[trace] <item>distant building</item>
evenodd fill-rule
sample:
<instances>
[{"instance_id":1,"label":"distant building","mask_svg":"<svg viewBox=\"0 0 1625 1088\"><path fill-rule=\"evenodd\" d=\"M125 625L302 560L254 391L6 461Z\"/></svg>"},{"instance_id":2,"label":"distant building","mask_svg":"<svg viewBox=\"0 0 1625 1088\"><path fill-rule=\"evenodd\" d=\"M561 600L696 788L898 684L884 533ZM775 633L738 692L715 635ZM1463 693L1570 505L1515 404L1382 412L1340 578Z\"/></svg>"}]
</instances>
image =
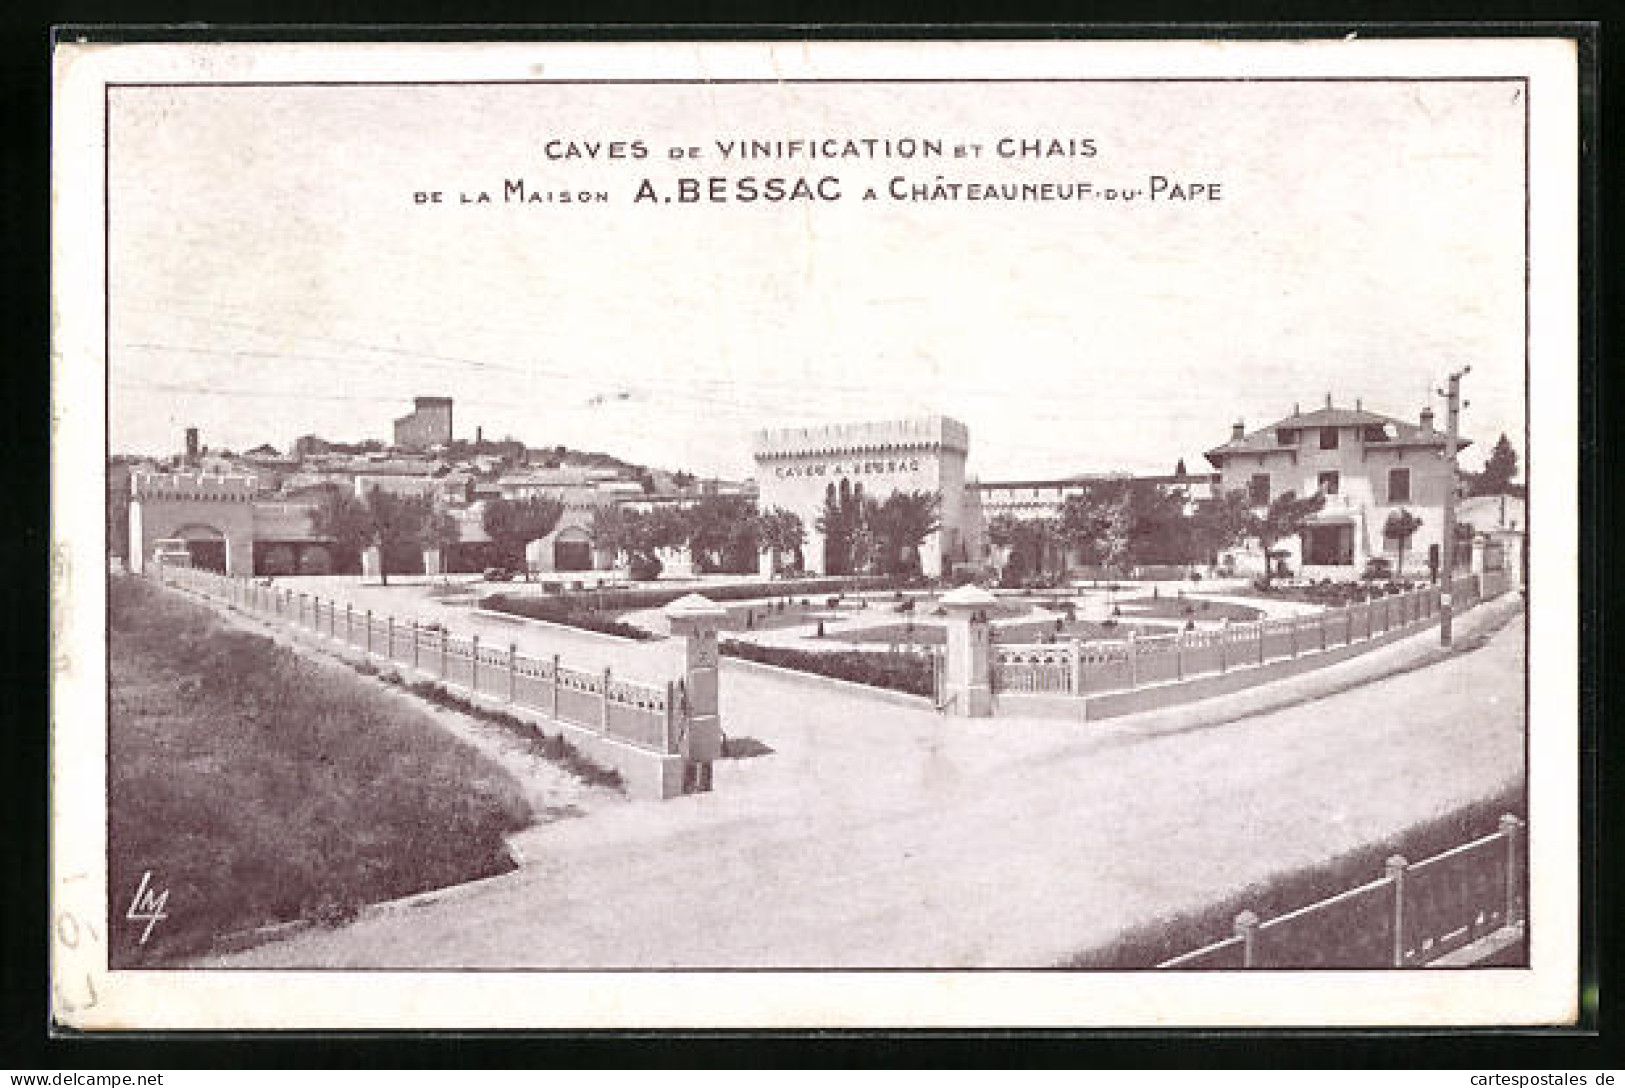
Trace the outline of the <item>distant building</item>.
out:
<instances>
[{"instance_id":1,"label":"distant building","mask_svg":"<svg viewBox=\"0 0 1625 1088\"><path fill-rule=\"evenodd\" d=\"M1266 427L1250 432L1238 420L1228 441L1206 452L1207 459L1219 470L1221 492L1243 491L1258 510L1288 490L1303 498L1320 492L1326 502L1298 537L1280 542L1287 564L1309 577L1347 578L1357 574L1371 557L1399 560L1400 541L1384 534L1389 515L1404 508L1421 519L1421 525L1404 545L1406 569L1414 573L1428 569L1430 559L1438 560L1443 530L1443 509L1453 473L1445 455L1446 435L1435 427L1433 410L1423 409L1416 424L1365 410L1358 401L1353 408L1335 408L1329 395L1324 408L1306 413L1299 411ZM1262 567L1263 558L1253 549L1237 552L1239 568ZM1458 450L1471 443L1458 439Z\"/></svg>"},{"instance_id":2,"label":"distant building","mask_svg":"<svg viewBox=\"0 0 1625 1088\"><path fill-rule=\"evenodd\" d=\"M453 400L448 397L421 396L414 398L414 411L394 421L394 446L408 449L425 449L439 445L450 445L453 432Z\"/></svg>"},{"instance_id":3,"label":"distant building","mask_svg":"<svg viewBox=\"0 0 1625 1088\"><path fill-rule=\"evenodd\" d=\"M808 539L803 552L809 571L828 573L835 555L826 553L826 540L816 526L827 502L859 501L865 495L879 500L896 491L923 492L940 496L940 525L919 548L923 572L935 576L967 558L964 533L965 468L969 439L966 425L946 416L763 431L754 434L755 479L762 508L782 507L799 515Z\"/></svg>"}]
</instances>

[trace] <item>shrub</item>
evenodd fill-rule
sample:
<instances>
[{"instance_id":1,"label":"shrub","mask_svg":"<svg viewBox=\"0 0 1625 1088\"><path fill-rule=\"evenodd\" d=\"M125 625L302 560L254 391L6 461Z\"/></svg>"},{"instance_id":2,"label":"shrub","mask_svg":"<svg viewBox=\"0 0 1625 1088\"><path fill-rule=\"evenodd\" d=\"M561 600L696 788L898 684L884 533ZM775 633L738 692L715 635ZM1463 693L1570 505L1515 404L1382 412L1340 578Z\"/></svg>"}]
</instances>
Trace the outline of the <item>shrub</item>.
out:
<instances>
[{"instance_id":1,"label":"shrub","mask_svg":"<svg viewBox=\"0 0 1625 1088\"><path fill-rule=\"evenodd\" d=\"M644 554L634 554L628 564L628 577L635 581L653 581L658 579L663 570L663 565L657 557Z\"/></svg>"},{"instance_id":2,"label":"shrub","mask_svg":"<svg viewBox=\"0 0 1625 1088\"><path fill-rule=\"evenodd\" d=\"M861 651L818 653L725 640L719 646L723 655L813 674L928 697L933 695L933 667L930 655L869 653Z\"/></svg>"}]
</instances>

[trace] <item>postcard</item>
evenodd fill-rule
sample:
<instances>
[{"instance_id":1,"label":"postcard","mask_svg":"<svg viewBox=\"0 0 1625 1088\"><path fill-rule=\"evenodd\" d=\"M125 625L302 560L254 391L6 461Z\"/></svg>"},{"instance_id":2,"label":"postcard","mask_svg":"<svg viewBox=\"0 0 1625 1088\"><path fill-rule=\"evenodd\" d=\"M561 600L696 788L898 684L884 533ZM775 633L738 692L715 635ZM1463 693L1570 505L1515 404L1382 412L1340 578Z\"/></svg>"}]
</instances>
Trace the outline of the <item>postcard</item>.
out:
<instances>
[{"instance_id":1,"label":"postcard","mask_svg":"<svg viewBox=\"0 0 1625 1088\"><path fill-rule=\"evenodd\" d=\"M1578 1016L1577 43L1564 38L337 42L139 41L67 32L56 45L54 102L52 945L55 1022L79 1030L1425 1026L1565 1025Z\"/></svg>"}]
</instances>

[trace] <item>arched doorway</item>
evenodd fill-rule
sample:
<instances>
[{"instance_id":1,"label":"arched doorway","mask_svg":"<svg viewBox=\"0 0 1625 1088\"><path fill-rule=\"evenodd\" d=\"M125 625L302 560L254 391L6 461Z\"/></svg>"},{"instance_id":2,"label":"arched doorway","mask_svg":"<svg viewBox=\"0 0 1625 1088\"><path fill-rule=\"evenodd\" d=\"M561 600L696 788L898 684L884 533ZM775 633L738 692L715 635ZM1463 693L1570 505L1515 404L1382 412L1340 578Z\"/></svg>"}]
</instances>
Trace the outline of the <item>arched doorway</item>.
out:
<instances>
[{"instance_id":1,"label":"arched doorway","mask_svg":"<svg viewBox=\"0 0 1625 1088\"><path fill-rule=\"evenodd\" d=\"M592 548L591 536L584 530L578 527L572 527L559 531L553 543L553 569L557 571L580 571L593 569Z\"/></svg>"},{"instance_id":2,"label":"arched doorway","mask_svg":"<svg viewBox=\"0 0 1625 1088\"><path fill-rule=\"evenodd\" d=\"M223 573L227 572L227 541L224 533L212 526L194 523L183 526L171 533L170 537L185 540L192 567Z\"/></svg>"}]
</instances>

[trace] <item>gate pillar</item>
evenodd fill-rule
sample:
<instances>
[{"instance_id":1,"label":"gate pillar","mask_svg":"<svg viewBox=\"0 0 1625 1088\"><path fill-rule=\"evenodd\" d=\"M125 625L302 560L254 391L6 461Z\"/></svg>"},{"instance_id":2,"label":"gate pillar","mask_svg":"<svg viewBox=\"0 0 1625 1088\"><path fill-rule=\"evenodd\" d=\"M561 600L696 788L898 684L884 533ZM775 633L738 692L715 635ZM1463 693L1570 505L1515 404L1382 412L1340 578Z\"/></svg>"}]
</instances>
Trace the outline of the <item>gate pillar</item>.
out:
<instances>
[{"instance_id":1,"label":"gate pillar","mask_svg":"<svg viewBox=\"0 0 1625 1088\"><path fill-rule=\"evenodd\" d=\"M947 710L956 716L985 717L992 715L991 674L991 629L987 611L998 599L982 588L968 584L946 594L939 601L947 614L946 689Z\"/></svg>"},{"instance_id":2,"label":"gate pillar","mask_svg":"<svg viewBox=\"0 0 1625 1088\"><path fill-rule=\"evenodd\" d=\"M722 734L719 712L717 631L728 614L719 605L698 594L690 594L667 605L664 609L674 634L682 637L684 645L684 692L687 704L686 733L681 752L684 758L684 792L705 792L712 788L712 763L722 755Z\"/></svg>"}]
</instances>

